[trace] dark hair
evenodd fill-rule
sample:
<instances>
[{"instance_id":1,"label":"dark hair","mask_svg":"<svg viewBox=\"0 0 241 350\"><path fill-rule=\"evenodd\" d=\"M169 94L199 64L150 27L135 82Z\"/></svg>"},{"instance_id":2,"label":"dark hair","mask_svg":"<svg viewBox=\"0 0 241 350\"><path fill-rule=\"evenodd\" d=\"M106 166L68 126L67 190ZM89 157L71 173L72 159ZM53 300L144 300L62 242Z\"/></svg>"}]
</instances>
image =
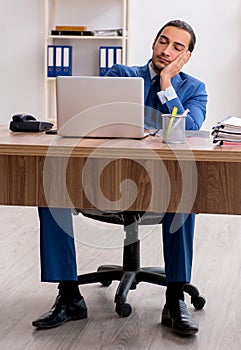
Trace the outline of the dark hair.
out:
<instances>
[{"instance_id":1,"label":"dark hair","mask_svg":"<svg viewBox=\"0 0 241 350\"><path fill-rule=\"evenodd\" d=\"M155 39L154 42L156 42L162 32L166 27L170 26L185 30L189 33L191 37L189 45L189 51L192 52L194 48L196 41L196 37L194 32L191 26L187 23L181 20L172 20L167 23L161 28L157 34Z\"/></svg>"}]
</instances>

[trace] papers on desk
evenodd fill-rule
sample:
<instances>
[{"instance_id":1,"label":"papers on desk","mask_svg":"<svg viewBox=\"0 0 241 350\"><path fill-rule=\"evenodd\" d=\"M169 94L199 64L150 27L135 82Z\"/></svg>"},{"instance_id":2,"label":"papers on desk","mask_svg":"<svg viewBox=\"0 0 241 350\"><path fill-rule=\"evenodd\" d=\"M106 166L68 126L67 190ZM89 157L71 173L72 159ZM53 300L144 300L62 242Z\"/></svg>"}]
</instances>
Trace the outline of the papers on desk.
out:
<instances>
[{"instance_id":1,"label":"papers on desk","mask_svg":"<svg viewBox=\"0 0 241 350\"><path fill-rule=\"evenodd\" d=\"M232 116L230 116L217 123L217 125L212 128L213 142L214 143L218 143L223 144L223 142L232 142L234 143L241 142L241 118L236 117Z\"/></svg>"}]
</instances>

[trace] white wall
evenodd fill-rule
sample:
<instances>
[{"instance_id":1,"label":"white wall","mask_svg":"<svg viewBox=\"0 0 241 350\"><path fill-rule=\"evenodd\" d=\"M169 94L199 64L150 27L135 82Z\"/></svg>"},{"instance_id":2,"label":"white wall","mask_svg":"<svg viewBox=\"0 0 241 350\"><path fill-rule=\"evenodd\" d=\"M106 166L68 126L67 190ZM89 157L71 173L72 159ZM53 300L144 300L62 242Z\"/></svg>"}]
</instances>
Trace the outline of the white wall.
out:
<instances>
[{"instance_id":1,"label":"white wall","mask_svg":"<svg viewBox=\"0 0 241 350\"><path fill-rule=\"evenodd\" d=\"M204 0L200 1L186 0L170 0L166 2L159 0L130 0L130 13L136 13L135 19L131 18L129 32L130 36L129 47L129 64L144 64L151 55L151 45L158 30L168 21L172 19L182 19L190 23L194 28L197 38L197 43L191 59L184 70L188 73L193 75L205 82L207 87L209 97L207 118L202 127L208 130L219 120L230 114L233 114L241 117L241 58L241 0Z\"/></svg>"},{"instance_id":2,"label":"white wall","mask_svg":"<svg viewBox=\"0 0 241 350\"><path fill-rule=\"evenodd\" d=\"M31 113L39 118L44 115L44 82L43 78L44 64L44 0L9 0L7 1L1 0L0 22L1 24L1 44L0 67L0 124L8 123L11 118L12 114L24 112Z\"/></svg>"},{"instance_id":3,"label":"white wall","mask_svg":"<svg viewBox=\"0 0 241 350\"><path fill-rule=\"evenodd\" d=\"M130 54L129 59L130 64L144 64L151 54L151 45L156 33L165 22L171 19L180 18L189 22L194 28L197 35L197 44L191 60L186 67L185 71L203 80L206 84L209 96L207 119L202 128L210 129L215 122L229 114L241 116L241 100L240 96L241 86L241 67L240 63L241 47L241 0L230 1L224 0L204 0L200 1L186 0L170 0L166 2L159 0L129 0L131 12L129 50ZM40 119L44 114L44 0L1 0L0 20L1 26L1 42L2 48L0 58L0 123L8 123L12 114L23 112L31 113Z\"/></svg>"}]
</instances>

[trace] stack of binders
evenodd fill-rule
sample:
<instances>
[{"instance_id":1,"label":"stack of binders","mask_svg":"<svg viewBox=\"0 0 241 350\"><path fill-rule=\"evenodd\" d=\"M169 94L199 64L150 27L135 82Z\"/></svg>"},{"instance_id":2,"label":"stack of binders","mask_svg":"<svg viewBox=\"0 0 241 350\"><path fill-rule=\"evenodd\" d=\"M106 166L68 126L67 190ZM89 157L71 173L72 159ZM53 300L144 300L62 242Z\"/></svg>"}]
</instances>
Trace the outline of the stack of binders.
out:
<instances>
[{"instance_id":1,"label":"stack of binders","mask_svg":"<svg viewBox=\"0 0 241 350\"><path fill-rule=\"evenodd\" d=\"M121 64L122 62L122 47L120 46L100 46L99 49L99 75L101 76L105 76L109 68L110 68L115 64Z\"/></svg>"},{"instance_id":2,"label":"stack of binders","mask_svg":"<svg viewBox=\"0 0 241 350\"><path fill-rule=\"evenodd\" d=\"M241 143L241 118L236 117L232 116L230 116L217 123L217 125L212 128L213 142L214 143L218 143L222 144L227 142L236 143Z\"/></svg>"},{"instance_id":3,"label":"stack of binders","mask_svg":"<svg viewBox=\"0 0 241 350\"><path fill-rule=\"evenodd\" d=\"M72 46L49 45L48 45L47 60L48 77L67 76L73 75L72 74Z\"/></svg>"}]
</instances>

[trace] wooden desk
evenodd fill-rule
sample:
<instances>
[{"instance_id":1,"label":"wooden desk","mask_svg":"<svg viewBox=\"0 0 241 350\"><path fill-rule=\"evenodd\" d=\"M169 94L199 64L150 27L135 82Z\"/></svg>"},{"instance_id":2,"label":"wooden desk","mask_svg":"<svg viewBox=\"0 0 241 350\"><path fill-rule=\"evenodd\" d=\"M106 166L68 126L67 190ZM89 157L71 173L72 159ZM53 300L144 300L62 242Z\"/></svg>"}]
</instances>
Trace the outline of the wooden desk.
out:
<instances>
[{"instance_id":1,"label":"wooden desk","mask_svg":"<svg viewBox=\"0 0 241 350\"><path fill-rule=\"evenodd\" d=\"M0 205L47 206L89 208L95 207L111 210L117 209L190 212L203 213L241 214L241 146L214 146L210 138L194 137L188 138L185 145L176 145L171 147L162 143L160 137L148 137L142 140L70 139L64 139L54 135L18 133L10 133L5 125L0 130ZM131 183L127 183L126 179L132 179ZM123 192L123 197L121 193L121 185Z\"/></svg>"}]
</instances>

